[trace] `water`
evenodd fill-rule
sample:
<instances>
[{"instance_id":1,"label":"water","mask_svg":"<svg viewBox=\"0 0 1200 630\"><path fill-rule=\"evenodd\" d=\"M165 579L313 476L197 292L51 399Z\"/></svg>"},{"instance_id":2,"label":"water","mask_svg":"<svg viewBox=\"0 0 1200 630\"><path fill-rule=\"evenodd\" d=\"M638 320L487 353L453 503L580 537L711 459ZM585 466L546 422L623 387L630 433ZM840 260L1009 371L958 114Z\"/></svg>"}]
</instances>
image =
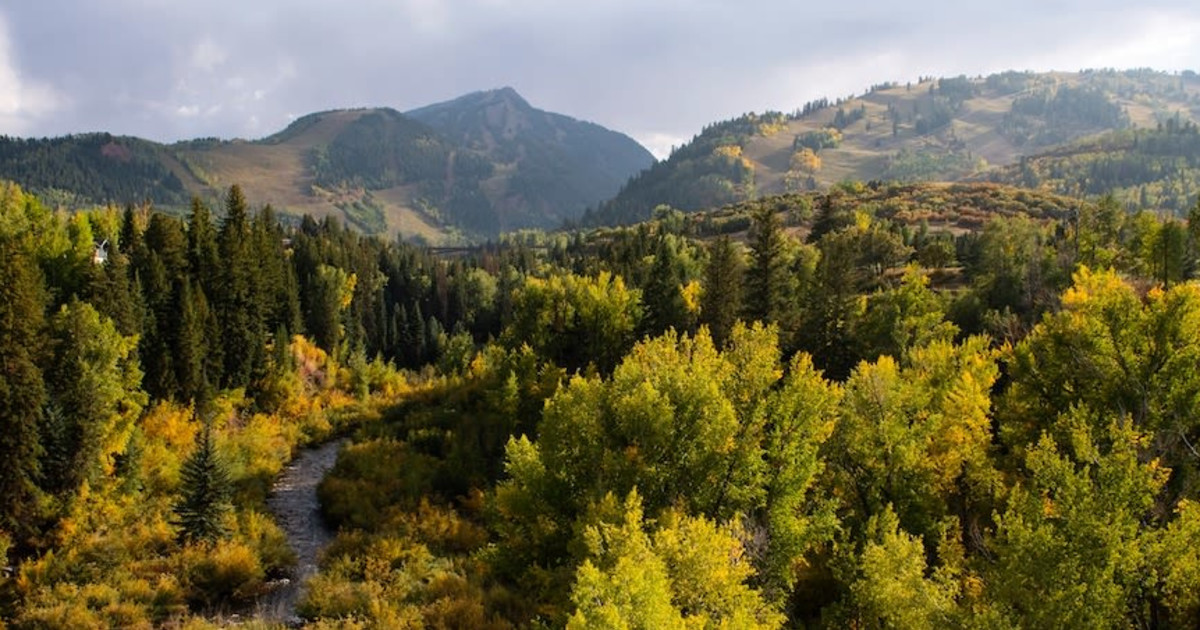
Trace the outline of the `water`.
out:
<instances>
[{"instance_id":1,"label":"water","mask_svg":"<svg viewBox=\"0 0 1200 630\"><path fill-rule=\"evenodd\" d=\"M336 462L337 456L346 439L326 443L318 447L301 451L284 469L276 480L267 502L270 510L283 531L297 559L297 564L289 578L278 582L273 590L257 604L257 616L264 620L280 622L290 625L299 625L300 620L295 611L306 581L317 573L319 554L335 535L326 525L321 517L317 495L317 485Z\"/></svg>"}]
</instances>

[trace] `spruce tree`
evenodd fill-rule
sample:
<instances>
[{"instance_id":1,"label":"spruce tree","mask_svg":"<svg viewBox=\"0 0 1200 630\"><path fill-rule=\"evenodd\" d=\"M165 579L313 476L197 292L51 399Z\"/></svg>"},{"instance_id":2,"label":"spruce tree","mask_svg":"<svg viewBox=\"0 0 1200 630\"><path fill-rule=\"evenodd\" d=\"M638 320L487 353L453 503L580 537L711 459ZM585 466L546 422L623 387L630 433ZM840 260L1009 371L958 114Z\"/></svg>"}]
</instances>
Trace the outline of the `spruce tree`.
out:
<instances>
[{"instance_id":1,"label":"spruce tree","mask_svg":"<svg viewBox=\"0 0 1200 630\"><path fill-rule=\"evenodd\" d=\"M790 292L788 285L786 239L781 223L774 207L764 206L754 212L750 241L752 263L746 278L748 293L746 301L748 318L766 323L778 323L783 319Z\"/></svg>"},{"instance_id":2,"label":"spruce tree","mask_svg":"<svg viewBox=\"0 0 1200 630\"><path fill-rule=\"evenodd\" d=\"M230 502L232 487L229 473L215 446L211 421L205 421L203 428L197 437L196 448L184 463L182 470L182 496L174 508L182 539L189 542L214 542L226 535L225 517L232 509Z\"/></svg>"},{"instance_id":3,"label":"spruce tree","mask_svg":"<svg viewBox=\"0 0 1200 630\"><path fill-rule=\"evenodd\" d=\"M643 288L643 302L646 312L643 323L645 335L656 336L672 328L684 333L688 327L688 315L681 289L684 278L684 273L673 238L664 235L659 237L654 256L654 260L646 283Z\"/></svg>"},{"instance_id":4,"label":"spruce tree","mask_svg":"<svg viewBox=\"0 0 1200 630\"><path fill-rule=\"evenodd\" d=\"M0 529L7 530L20 540L30 534L37 515L37 497L38 460L40 454L39 425L46 398L42 374L38 364L43 344L42 338L44 294L41 276L32 260L27 256L15 239L0 235L0 310Z\"/></svg>"},{"instance_id":5,"label":"spruce tree","mask_svg":"<svg viewBox=\"0 0 1200 630\"><path fill-rule=\"evenodd\" d=\"M257 295L257 275L260 266L254 255L246 201L239 186L230 187L226 205L226 215L219 234L219 247L222 282L217 294L218 311L222 319L221 325L225 370L223 384L228 387L240 387L249 384L261 359L265 338L260 300Z\"/></svg>"},{"instance_id":6,"label":"spruce tree","mask_svg":"<svg viewBox=\"0 0 1200 630\"><path fill-rule=\"evenodd\" d=\"M199 285L207 295L212 295L216 283L219 277L220 264L216 232L208 207L198 198L193 198L188 223L188 260L192 277L197 279Z\"/></svg>"},{"instance_id":7,"label":"spruce tree","mask_svg":"<svg viewBox=\"0 0 1200 630\"><path fill-rule=\"evenodd\" d=\"M124 335L141 334L143 330L144 302L139 284L133 281L127 255L114 249L109 255L106 263L91 266L83 295L97 310L114 321L119 331Z\"/></svg>"},{"instance_id":8,"label":"spruce tree","mask_svg":"<svg viewBox=\"0 0 1200 630\"><path fill-rule=\"evenodd\" d=\"M205 338L205 320L208 310L200 289L194 288L190 279L186 278L177 285L176 301L178 333L174 340L175 367L180 399L184 401L202 399L208 384L205 372L207 357Z\"/></svg>"},{"instance_id":9,"label":"spruce tree","mask_svg":"<svg viewBox=\"0 0 1200 630\"><path fill-rule=\"evenodd\" d=\"M701 309L701 320L709 327L712 338L719 347L723 347L730 334L742 307L743 262L734 244L726 234L710 245L708 263L705 270L705 281Z\"/></svg>"}]
</instances>

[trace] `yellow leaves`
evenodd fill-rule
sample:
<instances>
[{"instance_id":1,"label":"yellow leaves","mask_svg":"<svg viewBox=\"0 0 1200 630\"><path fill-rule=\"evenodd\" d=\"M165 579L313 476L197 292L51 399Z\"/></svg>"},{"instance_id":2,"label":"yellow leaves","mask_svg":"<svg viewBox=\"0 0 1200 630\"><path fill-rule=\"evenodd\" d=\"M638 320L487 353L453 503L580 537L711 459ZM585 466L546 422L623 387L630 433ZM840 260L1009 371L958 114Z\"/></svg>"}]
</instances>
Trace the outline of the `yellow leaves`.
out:
<instances>
[{"instance_id":1,"label":"yellow leaves","mask_svg":"<svg viewBox=\"0 0 1200 630\"><path fill-rule=\"evenodd\" d=\"M1093 271L1082 265L1079 270L1073 274L1073 285L1063 293L1062 301L1065 309L1083 309L1095 303L1104 304L1117 301L1133 307L1137 302L1136 297L1131 287L1112 269Z\"/></svg>"},{"instance_id":2,"label":"yellow leaves","mask_svg":"<svg viewBox=\"0 0 1200 630\"><path fill-rule=\"evenodd\" d=\"M169 494L179 486L181 462L193 449L199 424L192 419L192 408L169 402L159 402L140 421L144 443L140 460L141 476L149 492L156 494Z\"/></svg>"},{"instance_id":3,"label":"yellow leaves","mask_svg":"<svg viewBox=\"0 0 1200 630\"><path fill-rule=\"evenodd\" d=\"M739 160L742 156L742 147L733 143L732 145L724 145L716 147L713 151L713 155L726 158L732 160Z\"/></svg>"},{"instance_id":4,"label":"yellow leaves","mask_svg":"<svg viewBox=\"0 0 1200 630\"><path fill-rule=\"evenodd\" d=\"M680 292L687 312L693 314L699 314L700 310L700 300L702 292L701 286L698 281L694 280L680 287Z\"/></svg>"},{"instance_id":5,"label":"yellow leaves","mask_svg":"<svg viewBox=\"0 0 1200 630\"><path fill-rule=\"evenodd\" d=\"M1053 518L1057 516L1057 512L1054 501L1047 492L1043 492L1041 497L1042 503L1042 516L1045 518Z\"/></svg>"},{"instance_id":6,"label":"yellow leaves","mask_svg":"<svg viewBox=\"0 0 1200 630\"><path fill-rule=\"evenodd\" d=\"M792 154L789 163L789 170L811 175L822 169L822 160L811 148L805 147Z\"/></svg>"}]
</instances>

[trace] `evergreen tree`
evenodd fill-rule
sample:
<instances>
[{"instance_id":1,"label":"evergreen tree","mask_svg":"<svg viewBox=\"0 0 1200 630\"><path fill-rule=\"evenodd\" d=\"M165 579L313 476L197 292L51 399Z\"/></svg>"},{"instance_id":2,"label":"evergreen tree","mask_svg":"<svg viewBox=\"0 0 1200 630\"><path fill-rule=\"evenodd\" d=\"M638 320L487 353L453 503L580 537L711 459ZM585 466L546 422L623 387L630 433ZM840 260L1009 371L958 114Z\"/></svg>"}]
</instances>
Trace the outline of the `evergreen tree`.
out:
<instances>
[{"instance_id":1,"label":"evergreen tree","mask_svg":"<svg viewBox=\"0 0 1200 630\"><path fill-rule=\"evenodd\" d=\"M413 368L419 367L429 361L426 343L426 328L420 303L414 305L413 311L408 316L408 322L403 341L403 348L406 358L406 363Z\"/></svg>"},{"instance_id":2,"label":"evergreen tree","mask_svg":"<svg viewBox=\"0 0 1200 630\"><path fill-rule=\"evenodd\" d=\"M643 323L644 334L655 336L672 328L682 332L689 332L688 315L681 289L684 278L683 270L679 260L675 238L665 235L660 235L655 251L654 260L646 283L643 289L643 301L645 312Z\"/></svg>"},{"instance_id":3,"label":"evergreen tree","mask_svg":"<svg viewBox=\"0 0 1200 630\"><path fill-rule=\"evenodd\" d=\"M751 238L751 265L746 278L748 292L746 302L747 314L750 319L771 323L781 322L787 310L787 301L791 297L788 285L786 239L781 222L774 208L765 205L754 212Z\"/></svg>"},{"instance_id":4,"label":"evergreen tree","mask_svg":"<svg viewBox=\"0 0 1200 630\"><path fill-rule=\"evenodd\" d=\"M113 320L122 335L142 334L145 305L139 284L133 281L128 256L114 248L103 265L92 265L83 295L99 312Z\"/></svg>"},{"instance_id":5,"label":"evergreen tree","mask_svg":"<svg viewBox=\"0 0 1200 630\"><path fill-rule=\"evenodd\" d=\"M1185 227L1187 236L1187 241L1185 265L1185 277L1190 280L1200 274L1200 199L1198 199L1187 214Z\"/></svg>"},{"instance_id":6,"label":"evergreen tree","mask_svg":"<svg viewBox=\"0 0 1200 630\"><path fill-rule=\"evenodd\" d=\"M844 193L837 191L832 191L820 198L816 214L811 231L807 239L807 243L816 243L827 234L834 232L854 224L854 215L846 205L840 202Z\"/></svg>"},{"instance_id":7,"label":"evergreen tree","mask_svg":"<svg viewBox=\"0 0 1200 630\"><path fill-rule=\"evenodd\" d=\"M38 432L46 395L38 362L42 346L41 330L43 325L44 291L40 274L32 261L13 238L0 234L0 314L0 527L22 539L30 534L37 514L37 497L38 459L41 451Z\"/></svg>"},{"instance_id":8,"label":"evergreen tree","mask_svg":"<svg viewBox=\"0 0 1200 630\"><path fill-rule=\"evenodd\" d=\"M196 448L184 463L181 474L182 480L182 496L174 508L181 529L180 536L184 541L212 543L228 534L225 519L232 508L230 501L232 487L229 472L215 446L211 421L205 421L202 431L198 434Z\"/></svg>"},{"instance_id":9,"label":"evergreen tree","mask_svg":"<svg viewBox=\"0 0 1200 630\"><path fill-rule=\"evenodd\" d=\"M254 255L246 201L239 186L233 185L229 191L226 204L226 215L219 234L220 272L221 284L217 292L218 312L221 319L221 338L223 342L224 376L222 383L228 387L239 387L249 384L261 359L265 336L257 291L257 280L260 263Z\"/></svg>"},{"instance_id":10,"label":"evergreen tree","mask_svg":"<svg viewBox=\"0 0 1200 630\"><path fill-rule=\"evenodd\" d=\"M118 246L120 251L128 256L134 265L138 261L143 249L142 228L139 222L136 211L132 205L127 205L124 211L119 236Z\"/></svg>"},{"instance_id":11,"label":"evergreen tree","mask_svg":"<svg viewBox=\"0 0 1200 630\"><path fill-rule=\"evenodd\" d=\"M205 370L208 357L205 336L205 320L209 316L207 304L201 289L194 289L190 279L186 279L177 285L176 299L178 332L175 338L174 353L180 400L202 400L208 387L208 382Z\"/></svg>"},{"instance_id":12,"label":"evergreen tree","mask_svg":"<svg viewBox=\"0 0 1200 630\"><path fill-rule=\"evenodd\" d=\"M727 235L723 235L709 247L709 259L705 271L705 281L701 309L701 322L708 325L714 342L720 347L724 346L742 308L743 263L739 252Z\"/></svg>"},{"instance_id":13,"label":"evergreen tree","mask_svg":"<svg viewBox=\"0 0 1200 630\"><path fill-rule=\"evenodd\" d=\"M211 295L220 273L220 263L216 231L208 207L197 197L193 197L188 224L188 262L192 274L206 294Z\"/></svg>"},{"instance_id":14,"label":"evergreen tree","mask_svg":"<svg viewBox=\"0 0 1200 630\"><path fill-rule=\"evenodd\" d=\"M284 233L270 205L264 207L252 222L253 246L259 265L257 296L260 303L258 309L265 319L264 326L266 330L274 330L283 325L289 332L298 332L300 312L298 289L293 269L284 250Z\"/></svg>"}]
</instances>

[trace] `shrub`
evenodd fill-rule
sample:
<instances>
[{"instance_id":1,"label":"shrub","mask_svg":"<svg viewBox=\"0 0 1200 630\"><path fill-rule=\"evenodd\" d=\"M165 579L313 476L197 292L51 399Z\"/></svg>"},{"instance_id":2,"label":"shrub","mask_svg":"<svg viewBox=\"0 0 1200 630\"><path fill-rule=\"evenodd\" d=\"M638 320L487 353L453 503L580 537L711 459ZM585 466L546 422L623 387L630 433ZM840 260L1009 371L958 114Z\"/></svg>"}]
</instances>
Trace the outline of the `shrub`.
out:
<instances>
[{"instance_id":1,"label":"shrub","mask_svg":"<svg viewBox=\"0 0 1200 630\"><path fill-rule=\"evenodd\" d=\"M265 573L258 557L251 547L240 541L222 541L213 546L198 545L189 547L182 555L184 566L183 574L188 586L188 598L194 605L209 606L222 603L237 603L246 602L263 592Z\"/></svg>"}]
</instances>

